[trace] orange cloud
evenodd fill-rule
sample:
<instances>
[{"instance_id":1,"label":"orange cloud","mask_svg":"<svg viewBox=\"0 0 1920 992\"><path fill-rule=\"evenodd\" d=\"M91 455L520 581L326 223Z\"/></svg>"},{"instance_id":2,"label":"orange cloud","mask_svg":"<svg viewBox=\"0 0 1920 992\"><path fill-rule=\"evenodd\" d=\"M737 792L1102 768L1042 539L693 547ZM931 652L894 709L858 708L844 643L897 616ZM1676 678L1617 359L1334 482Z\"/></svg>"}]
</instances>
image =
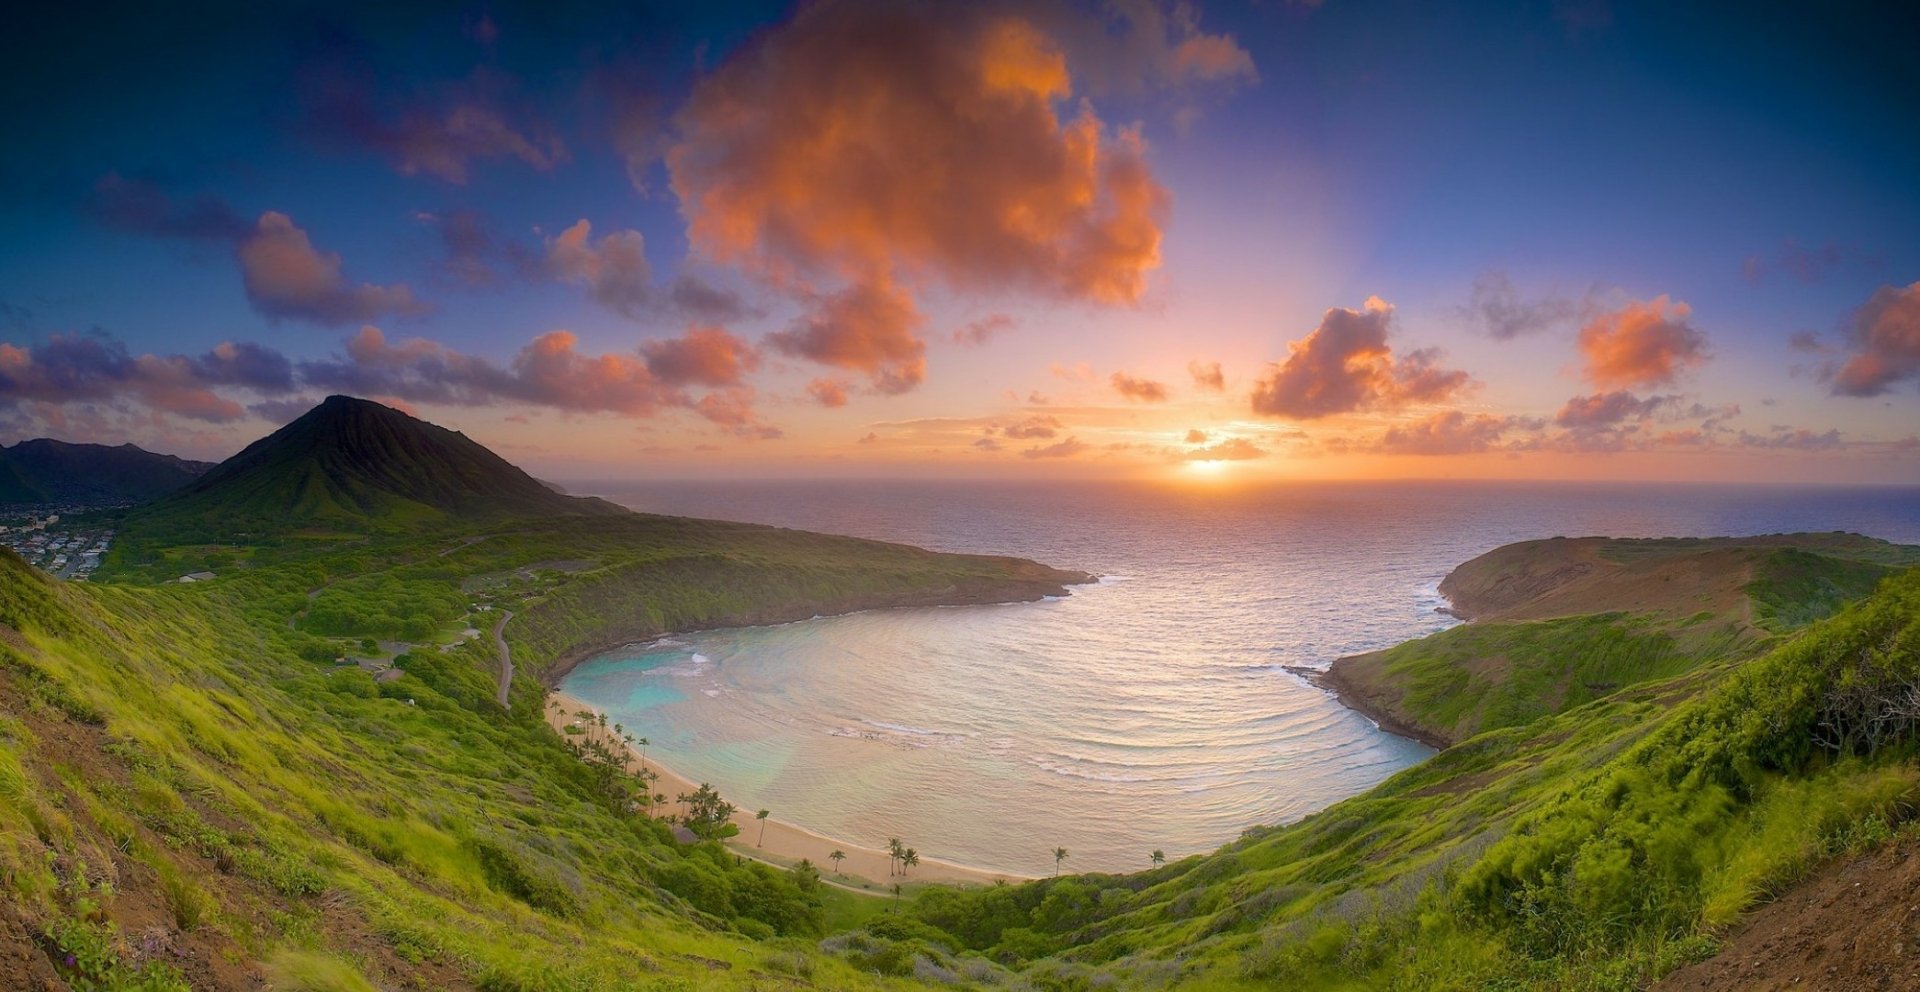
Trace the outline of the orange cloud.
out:
<instances>
[{"instance_id":1,"label":"orange cloud","mask_svg":"<svg viewBox=\"0 0 1920 992\"><path fill-rule=\"evenodd\" d=\"M1224 374L1219 362L1203 363L1196 361L1189 361L1188 370L1197 389L1213 392L1224 392L1225 388Z\"/></svg>"},{"instance_id":2,"label":"orange cloud","mask_svg":"<svg viewBox=\"0 0 1920 992\"><path fill-rule=\"evenodd\" d=\"M1268 456L1270 452L1243 438L1231 438L1212 445L1188 451L1181 456L1186 461L1232 461L1256 459Z\"/></svg>"},{"instance_id":3,"label":"orange cloud","mask_svg":"<svg viewBox=\"0 0 1920 992\"><path fill-rule=\"evenodd\" d=\"M678 135L666 158L695 250L746 269L816 304L784 337L791 353L869 374L884 392L912 388L925 376L915 294L930 283L966 291L1021 290L1103 304L1137 303L1155 266L1169 197L1145 166L1145 143L1136 129L1112 133L1085 103L1062 120L1073 86L1063 49L1029 19L975 5L903 5L829 0L803 8L791 22L758 38L701 81L677 117Z\"/></svg>"},{"instance_id":4,"label":"orange cloud","mask_svg":"<svg viewBox=\"0 0 1920 992\"><path fill-rule=\"evenodd\" d=\"M1470 416L1459 410L1439 411L1412 424L1390 428L1381 437L1375 448L1386 453L1417 455L1454 455L1481 452L1494 447L1508 431L1538 427L1537 423L1520 418L1476 414Z\"/></svg>"},{"instance_id":5,"label":"orange cloud","mask_svg":"<svg viewBox=\"0 0 1920 992\"><path fill-rule=\"evenodd\" d=\"M1168 389L1163 383L1131 376L1121 372L1114 372L1111 378L1111 383L1114 389L1126 398L1133 401L1150 403L1165 402L1168 398Z\"/></svg>"},{"instance_id":6,"label":"orange cloud","mask_svg":"<svg viewBox=\"0 0 1920 992\"><path fill-rule=\"evenodd\" d=\"M1464 371L1439 368L1437 349L1419 349L1396 361L1387 342L1394 307L1378 297L1370 297L1361 310L1330 308L1317 328L1304 339L1289 344L1290 355L1284 363L1274 363L1256 383L1251 403L1256 413L1296 419L1314 419L1357 410L1396 407L1410 403L1441 402L1470 387L1472 378Z\"/></svg>"},{"instance_id":7,"label":"orange cloud","mask_svg":"<svg viewBox=\"0 0 1920 992\"><path fill-rule=\"evenodd\" d=\"M1632 301L1620 309L1597 316L1580 330L1578 342L1585 361L1584 376L1603 388L1649 386L1671 383L1682 373L1707 361L1707 337L1689 324L1690 308L1685 302L1673 302L1664 294L1647 301Z\"/></svg>"},{"instance_id":8,"label":"orange cloud","mask_svg":"<svg viewBox=\"0 0 1920 992\"><path fill-rule=\"evenodd\" d=\"M1035 415L1027 417L1015 424L1001 428L1001 435L1014 439L1052 439L1063 426L1059 420L1050 416Z\"/></svg>"},{"instance_id":9,"label":"orange cloud","mask_svg":"<svg viewBox=\"0 0 1920 992\"><path fill-rule=\"evenodd\" d=\"M119 341L100 335L54 335L44 342L24 348L0 341L0 410L24 402L45 404L49 410L70 404L116 403L129 398L154 411L215 423L240 419L245 412L241 404L216 392L216 387L234 387L258 393L285 392L293 386L292 365L282 354L257 344L225 341L203 355L131 355Z\"/></svg>"},{"instance_id":10,"label":"orange cloud","mask_svg":"<svg viewBox=\"0 0 1920 992\"><path fill-rule=\"evenodd\" d=\"M1207 433L1198 429L1190 429L1185 436L1185 442L1189 444L1204 444L1208 439Z\"/></svg>"},{"instance_id":11,"label":"orange cloud","mask_svg":"<svg viewBox=\"0 0 1920 992\"><path fill-rule=\"evenodd\" d=\"M882 279L857 283L817 302L813 312L786 329L769 335L768 342L780 351L826 364L867 373L878 391L892 394L911 390L925 379L925 343L913 333L924 322L910 295Z\"/></svg>"},{"instance_id":12,"label":"orange cloud","mask_svg":"<svg viewBox=\"0 0 1920 992\"><path fill-rule=\"evenodd\" d=\"M1091 449L1091 446L1073 437L1068 438L1052 445L1027 449L1021 452L1022 457L1032 459L1071 458Z\"/></svg>"},{"instance_id":13,"label":"orange cloud","mask_svg":"<svg viewBox=\"0 0 1920 992\"><path fill-rule=\"evenodd\" d=\"M841 383L828 378L815 378L807 385L806 393L822 406L830 408L843 407L848 401L846 387Z\"/></svg>"},{"instance_id":14,"label":"orange cloud","mask_svg":"<svg viewBox=\"0 0 1920 992\"><path fill-rule=\"evenodd\" d=\"M1920 380L1920 281L1903 288L1884 286L1852 315L1847 331L1853 354L1829 377L1833 394L1860 397L1880 395L1896 383L1905 380Z\"/></svg>"},{"instance_id":15,"label":"orange cloud","mask_svg":"<svg viewBox=\"0 0 1920 992\"><path fill-rule=\"evenodd\" d=\"M750 346L724 329L716 327L693 327L681 338L657 339L645 342L639 347L652 373L662 381L673 385L698 384L717 387L741 385L744 373L758 367L759 356Z\"/></svg>"},{"instance_id":16,"label":"orange cloud","mask_svg":"<svg viewBox=\"0 0 1920 992\"><path fill-rule=\"evenodd\" d=\"M995 313L970 322L952 334L955 343L971 345L983 345L999 334L1015 326L1015 320L1007 314Z\"/></svg>"},{"instance_id":17,"label":"orange cloud","mask_svg":"<svg viewBox=\"0 0 1920 992\"><path fill-rule=\"evenodd\" d=\"M1570 398L1555 416L1554 421L1560 426L1578 429L1610 427L1629 420L1641 420L1652 416L1663 407L1673 404L1679 396L1651 396L1643 399L1625 390L1611 392Z\"/></svg>"},{"instance_id":18,"label":"orange cloud","mask_svg":"<svg viewBox=\"0 0 1920 992\"><path fill-rule=\"evenodd\" d=\"M241 266L245 291L254 308L269 317L299 319L325 324L339 324L372 319L383 314L412 314L425 310L405 284L382 286L367 284L353 286L342 276L340 254L315 250L307 234L285 214L269 211L261 215L253 231L238 242L235 251Z\"/></svg>"},{"instance_id":19,"label":"orange cloud","mask_svg":"<svg viewBox=\"0 0 1920 992\"><path fill-rule=\"evenodd\" d=\"M772 436L778 433L760 425L752 413L752 390L728 383L731 375L737 382L737 367L715 356L739 347L737 340L716 329L694 329L686 338L648 344L652 354L663 357L662 372L642 353L581 353L576 335L563 329L540 335L519 350L505 367L426 339L414 338L391 342L379 328L368 325L346 341L344 358L300 363L300 378L308 386L357 394L391 396L415 402L475 406L522 403L575 412L608 412L631 416L653 416L665 408L682 408L746 436ZM698 397L681 387L694 381L721 387Z\"/></svg>"}]
</instances>

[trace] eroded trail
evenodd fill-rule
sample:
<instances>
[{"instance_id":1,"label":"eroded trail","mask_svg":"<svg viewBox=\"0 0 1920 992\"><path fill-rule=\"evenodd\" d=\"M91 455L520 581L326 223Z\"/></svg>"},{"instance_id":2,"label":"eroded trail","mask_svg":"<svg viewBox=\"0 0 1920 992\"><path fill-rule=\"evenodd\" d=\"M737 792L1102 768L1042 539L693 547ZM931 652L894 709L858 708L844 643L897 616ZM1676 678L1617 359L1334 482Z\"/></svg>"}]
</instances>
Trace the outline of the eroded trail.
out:
<instances>
[{"instance_id":1,"label":"eroded trail","mask_svg":"<svg viewBox=\"0 0 1920 992\"><path fill-rule=\"evenodd\" d=\"M1652 987L1657 992L1745 992L1776 989L1867 990L1920 990L1920 843L1908 841L1825 867L1752 914L1714 957L1673 973Z\"/></svg>"}]
</instances>

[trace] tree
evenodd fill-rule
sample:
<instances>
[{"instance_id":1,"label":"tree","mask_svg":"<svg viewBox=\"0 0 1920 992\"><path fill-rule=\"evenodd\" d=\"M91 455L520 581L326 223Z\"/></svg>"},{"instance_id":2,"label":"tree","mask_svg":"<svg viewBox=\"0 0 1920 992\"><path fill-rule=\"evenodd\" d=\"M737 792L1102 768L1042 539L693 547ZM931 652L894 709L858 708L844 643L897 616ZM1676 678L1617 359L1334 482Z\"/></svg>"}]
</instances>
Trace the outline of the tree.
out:
<instances>
[{"instance_id":1,"label":"tree","mask_svg":"<svg viewBox=\"0 0 1920 992\"><path fill-rule=\"evenodd\" d=\"M771 812L767 809L761 809L756 812L755 816L756 820L760 821L760 827L759 836L756 842L756 847L763 846L765 828L767 820Z\"/></svg>"},{"instance_id":2,"label":"tree","mask_svg":"<svg viewBox=\"0 0 1920 992\"><path fill-rule=\"evenodd\" d=\"M1164 864L1166 859L1164 852L1160 849L1156 849L1151 852L1150 859L1154 865L1158 866Z\"/></svg>"},{"instance_id":3,"label":"tree","mask_svg":"<svg viewBox=\"0 0 1920 992\"><path fill-rule=\"evenodd\" d=\"M647 748L650 743L648 738L642 736L637 739L637 743L641 750L641 755L642 767L645 768L647 759Z\"/></svg>"},{"instance_id":4,"label":"tree","mask_svg":"<svg viewBox=\"0 0 1920 992\"><path fill-rule=\"evenodd\" d=\"M890 876L894 874L894 863L900 856L903 850L902 842L897 838L891 838L888 843L890 857L889 864L889 872Z\"/></svg>"},{"instance_id":5,"label":"tree","mask_svg":"<svg viewBox=\"0 0 1920 992\"><path fill-rule=\"evenodd\" d=\"M836 849L828 857L834 864L836 873L840 871L841 863L846 856L842 850Z\"/></svg>"},{"instance_id":6,"label":"tree","mask_svg":"<svg viewBox=\"0 0 1920 992\"><path fill-rule=\"evenodd\" d=\"M1056 877L1059 873L1061 864L1069 855L1068 850L1063 847L1057 847L1053 853L1056 864Z\"/></svg>"},{"instance_id":7,"label":"tree","mask_svg":"<svg viewBox=\"0 0 1920 992\"><path fill-rule=\"evenodd\" d=\"M804 858L791 869L790 873L799 889L804 893L812 895L819 886L820 876L816 866L808 859Z\"/></svg>"},{"instance_id":8,"label":"tree","mask_svg":"<svg viewBox=\"0 0 1920 992\"><path fill-rule=\"evenodd\" d=\"M706 839L713 839L722 835L737 807L725 801L710 784L702 783L693 794L679 794L678 801L688 807L683 821L696 835Z\"/></svg>"},{"instance_id":9,"label":"tree","mask_svg":"<svg viewBox=\"0 0 1920 992\"><path fill-rule=\"evenodd\" d=\"M918 865L920 860L916 850L910 847L904 849L901 855L902 875L906 874L907 869Z\"/></svg>"}]
</instances>

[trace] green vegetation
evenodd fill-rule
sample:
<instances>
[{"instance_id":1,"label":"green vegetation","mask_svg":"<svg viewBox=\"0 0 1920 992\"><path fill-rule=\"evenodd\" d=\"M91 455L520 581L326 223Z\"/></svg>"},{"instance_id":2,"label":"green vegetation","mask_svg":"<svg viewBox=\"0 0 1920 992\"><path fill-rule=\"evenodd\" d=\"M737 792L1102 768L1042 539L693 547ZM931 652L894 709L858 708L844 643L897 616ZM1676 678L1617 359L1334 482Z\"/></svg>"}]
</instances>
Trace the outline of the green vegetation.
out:
<instances>
[{"instance_id":1,"label":"green vegetation","mask_svg":"<svg viewBox=\"0 0 1920 992\"><path fill-rule=\"evenodd\" d=\"M1901 563L1920 561L1920 550L1843 533L1730 539L1562 540L1527 542L1496 550L1458 568L1444 584L1489 618L1369 654L1339 660L1325 679L1344 699L1434 743L1458 742L1485 731L1526 725L1631 686L1713 666L1730 667L1765 651L1785 635L1866 596Z\"/></svg>"},{"instance_id":2,"label":"green vegetation","mask_svg":"<svg viewBox=\"0 0 1920 992\"><path fill-rule=\"evenodd\" d=\"M88 990L470 988L493 992L790 988L1630 989L1711 950L1743 913L1831 857L1920 832L1920 570L1893 573L1913 552L1842 535L1735 542L1542 542L1515 554L1517 585L1483 563L1468 576L1476 595L1522 613L1582 582L1608 610L1492 619L1374 655L1372 677L1407 718L1462 741L1372 790L1294 825L1254 828L1220 850L1121 876L1067 874L1060 847L1053 879L969 891L893 884L886 899L837 888L808 861L783 869L744 858L711 839L677 843L645 775L629 775L612 742L645 743L616 724L556 735L545 722L542 682L593 647L694 627L788 619L856 607L1034 597L1080 577L1034 564L733 524L597 512L528 518L510 512L525 488L492 472L423 489L386 467L329 463L340 444L295 433L302 457L258 445L223 484L134 514L101 583L61 586L0 552L0 953L23 984ZM335 404L361 452L392 448L454 471L445 437L428 445L404 422ZM684 798L695 834L729 833L726 800L706 786ZM507 613L516 675L503 710L491 629ZM259 534L234 544L212 526L223 490ZM214 582L166 584L186 563L218 561ZM892 864L910 874L920 856L896 839Z\"/></svg>"},{"instance_id":3,"label":"green vegetation","mask_svg":"<svg viewBox=\"0 0 1920 992\"><path fill-rule=\"evenodd\" d=\"M1834 614L1844 605L1867 596L1881 580L1898 569L1892 565L1870 560L1842 558L1785 548L1770 555L1743 590L1753 600L1755 621L1770 632L1789 631Z\"/></svg>"},{"instance_id":4,"label":"green vegetation","mask_svg":"<svg viewBox=\"0 0 1920 992\"><path fill-rule=\"evenodd\" d=\"M1521 726L1612 693L1625 686L1675 676L1707 663L1729 663L1750 655L1763 642L1739 625L1707 613L1674 625L1652 617L1614 613L1533 621L1473 623L1453 628L1373 654L1343 660L1338 671L1344 685L1365 685L1371 692L1366 703L1410 727L1443 741L1461 741L1485 731Z\"/></svg>"},{"instance_id":5,"label":"green vegetation","mask_svg":"<svg viewBox=\"0 0 1920 992\"><path fill-rule=\"evenodd\" d=\"M1916 831L1911 818L1920 806L1920 712L1910 694L1920 679L1920 571L1888 581L1874 598L1716 680L1696 675L1658 682L1518 727L1483 734L1295 826L1255 831L1219 852L1130 876L1077 876L969 893L927 891L912 906L912 916L934 931L901 938L904 947L964 948L1019 967L1042 987L1147 986L1445 989L1629 989L1713 948L1718 929L1825 858Z\"/></svg>"},{"instance_id":6,"label":"green vegetation","mask_svg":"<svg viewBox=\"0 0 1920 992\"><path fill-rule=\"evenodd\" d=\"M170 969L185 969L195 988L216 984L225 958L279 961L291 973L353 966L373 979L444 968L491 988L669 988L661 974L709 975L707 960L742 963L742 973L719 986L743 985L762 952L748 939L818 938L825 918L816 876L743 861L712 843L681 847L662 824L634 813L629 782L617 789L538 721L499 712L477 647L412 652L399 682L376 684L359 670L312 662L285 647L300 638L271 618L273 574L198 586L55 586L8 555L0 568L0 873L12 908L47 945L75 955L74 987L166 988ZM169 954L149 950L112 922L148 904L164 908ZM361 961L358 938L379 943L381 955ZM821 974L850 974L842 965L821 961Z\"/></svg>"},{"instance_id":7,"label":"green vegetation","mask_svg":"<svg viewBox=\"0 0 1920 992\"><path fill-rule=\"evenodd\" d=\"M145 560L160 548L238 540L248 545L335 540L346 535L419 531L483 519L558 514L623 514L620 508L602 501L569 498L546 486L470 439L371 401L335 396L171 494L128 515L122 556Z\"/></svg>"},{"instance_id":8,"label":"green vegetation","mask_svg":"<svg viewBox=\"0 0 1920 992\"><path fill-rule=\"evenodd\" d=\"M802 609L805 595L859 596L876 570L931 593L989 577L1001 559L950 559L892 546L757 528L640 517L515 523L419 538L374 538L331 551L277 547L211 584L54 586L10 561L1 590L0 872L30 933L108 949L113 988L144 980L222 988L218 960L260 960L273 974L327 976L343 968L378 987L409 975L456 976L484 988L752 987L776 975L842 989L930 981L1045 988L1196 987L1626 988L1712 946L1714 931L1828 855L1899 831L1920 794L1909 729L1874 708L1915 669L1920 573L1896 576L1877 597L1744 664L1710 655L1725 626L1701 620L1688 640L1620 615L1513 625L1500 642L1522 670L1583 644L1582 680L1656 661L1660 675L1530 716L1492 703L1477 711L1513 720L1293 827L1259 828L1219 851L1126 876L1065 875L970 893L930 886L893 902L830 889L809 864L785 871L741 859L712 842L682 847L644 813L646 788L545 728L536 680L517 680L510 713L495 706L491 646L482 639L402 650L397 682L331 664L376 622L316 622L321 604L371 608L408 588L442 637L479 604L517 611L507 635L529 671L605 631L554 603L604 601L651 560L670 572L685 557L737 579L723 594L689 589L644 620L660 631L754 609ZM156 907L183 956L151 957L116 920L142 903ZM120 879L108 897L93 889L103 864ZM1504 629L1470 624L1449 640Z\"/></svg>"}]
</instances>

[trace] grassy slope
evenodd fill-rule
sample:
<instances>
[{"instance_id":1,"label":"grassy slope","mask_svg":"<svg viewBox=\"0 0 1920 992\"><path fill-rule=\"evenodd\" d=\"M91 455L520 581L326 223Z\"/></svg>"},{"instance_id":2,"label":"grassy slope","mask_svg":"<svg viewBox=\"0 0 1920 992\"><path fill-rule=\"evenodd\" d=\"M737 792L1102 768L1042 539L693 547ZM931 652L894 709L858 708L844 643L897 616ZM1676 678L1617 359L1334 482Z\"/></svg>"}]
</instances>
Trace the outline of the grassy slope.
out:
<instances>
[{"instance_id":1,"label":"grassy slope","mask_svg":"<svg viewBox=\"0 0 1920 992\"><path fill-rule=\"evenodd\" d=\"M1861 598L1901 563L1920 561L1920 549L1846 535L1783 535L1732 540L1553 540L1509 545L1456 569L1443 586L1479 620L1392 648L1339 660L1327 680L1347 701L1438 744L1459 741L1483 731L1522 725L1638 683L1679 675L1703 664L1753 657L1787 633Z\"/></svg>"},{"instance_id":2,"label":"grassy slope","mask_svg":"<svg viewBox=\"0 0 1920 992\"><path fill-rule=\"evenodd\" d=\"M914 911L931 929L917 938L1025 962L1027 976L1059 988L1178 985L1197 988L1628 989L1711 950L1719 929L1825 857L1895 836L1920 805L1920 770L1914 752L1920 714L1897 709L1908 685L1920 682L1920 570L1889 579L1870 601L1796 636L1749 664L1715 663L1518 726L1482 734L1371 790L1290 827L1254 831L1217 853L1131 876L1081 876L974 894L926 893ZM1877 715L1887 737L1871 745L1864 730Z\"/></svg>"},{"instance_id":3,"label":"grassy slope","mask_svg":"<svg viewBox=\"0 0 1920 992\"><path fill-rule=\"evenodd\" d=\"M624 529L567 520L311 551L280 546L211 585L58 587L0 561L0 875L10 891L0 918L0 966L48 968L71 949L85 968L99 950L129 964L157 958L208 988L239 987L263 974L285 989L338 969L382 984L494 989L908 987L913 976L1062 989L1104 987L1625 988L1711 947L1711 931L1826 854L1885 835L1920 799L1909 737L1870 752L1857 741L1817 746L1810 731L1846 686L1881 685L1882 674L1836 679L1864 657L1907 679L1920 674L1920 575L1901 576L1871 602L1745 665L1727 657L1471 740L1293 827L1257 829L1218 852L1127 877L1076 876L966 895L935 891L852 932L815 940L823 908L790 876L668 843L656 826L620 811L619 789L534 721L534 680L520 682L511 718L492 706L491 658L483 642L401 658L406 676L387 686L323 662L357 631L312 629L323 605L337 622L385 624L397 590L419 593L407 607L459 609L483 595L537 619L509 636L528 671L592 639L802 610L822 597L855 603L878 588L962 597L995 573L1028 584L1061 580L1020 565L751 527L636 517ZM1782 617L1818 610L1848 589L1818 563L1801 562L1752 594Z\"/></svg>"},{"instance_id":4,"label":"grassy slope","mask_svg":"<svg viewBox=\"0 0 1920 992\"><path fill-rule=\"evenodd\" d=\"M118 547L120 560L147 560L163 547L241 537L253 544L273 544L302 533L392 534L463 525L482 519L567 514L624 515L624 510L600 500L574 498L557 493L471 439L377 403L337 395L205 473L189 485L130 513Z\"/></svg>"},{"instance_id":5,"label":"grassy slope","mask_svg":"<svg viewBox=\"0 0 1920 992\"><path fill-rule=\"evenodd\" d=\"M212 583L196 585L53 585L10 558L0 563L0 869L12 907L0 944L41 967L77 947L110 947L127 962L158 959L180 966L201 987L239 987L275 959L292 969L345 967L380 981L511 989L751 987L773 973L811 973L831 987L867 987L850 966L810 950L827 907L789 873L741 863L716 848L679 849L661 827L627 811L627 785L587 766L536 718L543 691L533 676L516 681L513 716L493 705L493 657L484 638L449 651L418 647L396 661L406 675L387 685L330 660L416 609L438 631L482 597L520 613L508 628L526 674L537 675L555 645L609 644L626 635L886 601L952 602L1056 593L1077 576L1010 559L938 555L900 546L747 526L625 515L614 518L560 518L422 538L372 539L324 552L277 547ZM591 619L571 610L631 607Z\"/></svg>"}]
</instances>

